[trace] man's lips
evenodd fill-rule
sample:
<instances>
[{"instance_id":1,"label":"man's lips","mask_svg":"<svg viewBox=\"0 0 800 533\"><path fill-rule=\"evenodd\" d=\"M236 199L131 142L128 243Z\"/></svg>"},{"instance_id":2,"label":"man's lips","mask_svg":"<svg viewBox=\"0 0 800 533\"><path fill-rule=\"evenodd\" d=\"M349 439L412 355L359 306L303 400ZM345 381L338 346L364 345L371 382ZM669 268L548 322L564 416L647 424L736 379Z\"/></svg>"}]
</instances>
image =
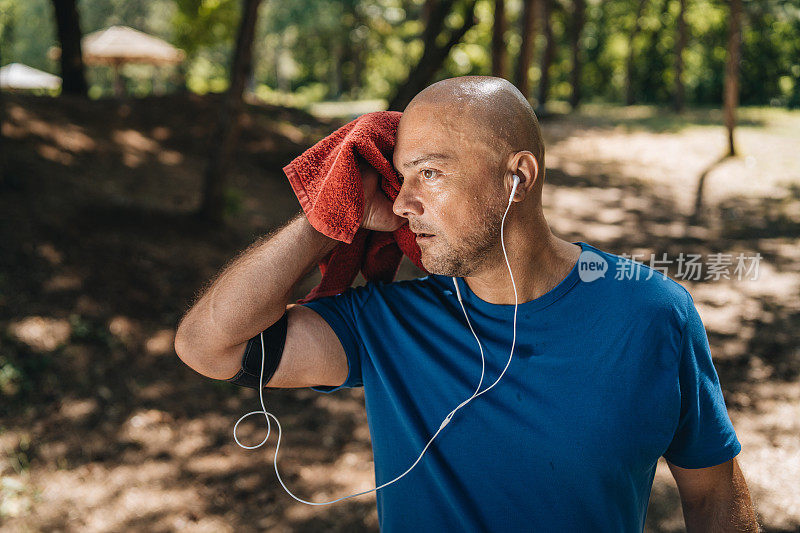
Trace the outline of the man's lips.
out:
<instances>
[{"instance_id":1,"label":"man's lips","mask_svg":"<svg viewBox=\"0 0 800 533\"><path fill-rule=\"evenodd\" d=\"M430 233L418 230L419 229L413 228L409 228L415 235L416 240L420 241L421 240L426 240L431 238L435 236L435 234Z\"/></svg>"}]
</instances>

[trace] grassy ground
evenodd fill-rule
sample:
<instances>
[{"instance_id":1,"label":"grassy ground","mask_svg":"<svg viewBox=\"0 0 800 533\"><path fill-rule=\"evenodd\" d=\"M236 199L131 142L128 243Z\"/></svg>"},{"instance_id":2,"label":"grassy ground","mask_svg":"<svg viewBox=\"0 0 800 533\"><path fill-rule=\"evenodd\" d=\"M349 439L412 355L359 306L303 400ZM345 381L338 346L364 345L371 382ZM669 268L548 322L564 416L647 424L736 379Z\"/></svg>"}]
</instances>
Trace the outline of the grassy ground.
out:
<instances>
[{"instance_id":1,"label":"grassy ground","mask_svg":"<svg viewBox=\"0 0 800 533\"><path fill-rule=\"evenodd\" d=\"M213 118L214 98L160 98L128 102L37 99L14 96L9 99L3 132L11 144L7 156L13 186L0 192L0 381L0 529L11 531L67 530L312 531L376 530L377 517L372 496L315 509L292 501L277 482L271 463L275 440L254 452L238 448L231 435L234 422L257 405L256 392L203 378L181 364L172 350L173 329L198 288L237 252L257 237L285 223L299 209L280 167L339 123L276 107L251 108L231 173L228 228L206 228L186 215L197 203ZM578 115L553 114L542 121L547 143L546 213L555 233L620 254L761 253L758 280L678 280L691 291L704 320L730 413L743 447L739 460L767 531L796 531L800 524L800 351L800 161L797 157L800 114L768 109L742 110L738 138L741 156L722 159L726 141L716 110L693 110L680 117L649 107L588 106ZM298 494L316 500L372 488L371 453L361 390L330 396L299 390L271 392L266 401L285 427L280 466L285 482ZM662 460L659 464L648 511L647 531L682 531L682 516L676 488ZM238 429L243 442L261 442L264 423L250 419ZM319 280L316 272L296 290L298 298ZM414 277L420 273L405 261L399 276ZM335 105L320 109L328 118L343 113Z\"/></svg>"}]
</instances>

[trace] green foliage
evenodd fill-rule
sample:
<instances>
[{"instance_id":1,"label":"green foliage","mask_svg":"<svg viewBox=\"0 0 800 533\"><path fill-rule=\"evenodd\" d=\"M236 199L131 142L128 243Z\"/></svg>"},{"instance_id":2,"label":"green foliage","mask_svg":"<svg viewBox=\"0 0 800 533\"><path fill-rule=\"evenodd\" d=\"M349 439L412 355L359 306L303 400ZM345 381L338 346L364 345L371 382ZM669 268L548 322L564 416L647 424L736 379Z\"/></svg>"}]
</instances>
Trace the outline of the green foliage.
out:
<instances>
[{"instance_id":1,"label":"green foliage","mask_svg":"<svg viewBox=\"0 0 800 533\"><path fill-rule=\"evenodd\" d=\"M465 36L463 40L451 50L451 54L445 63L443 70L438 77L438 79L462 75L488 75L491 71L491 59L489 54L493 19L493 2L483 1L477 3L476 12L478 22ZM422 24L418 24L414 28L418 35L423 29ZM420 45L416 57L422 54L422 47ZM460 25L461 19L456 22ZM517 50L520 45L516 43Z\"/></svg>"},{"instance_id":2,"label":"green foliage","mask_svg":"<svg viewBox=\"0 0 800 533\"><path fill-rule=\"evenodd\" d=\"M153 0L141 1L119 0L78 0L79 13L82 31L87 34L96 31L101 30L113 25L125 25L144 32L150 33L168 41L173 41L174 30L171 20L179 3L172 0Z\"/></svg>"},{"instance_id":3,"label":"green foliage","mask_svg":"<svg viewBox=\"0 0 800 533\"><path fill-rule=\"evenodd\" d=\"M767 103L787 106L800 92L800 4L791 5L787 2L754 2L746 3L745 22L743 30L741 93L740 100L742 104L754 105Z\"/></svg>"},{"instance_id":4,"label":"green foliage","mask_svg":"<svg viewBox=\"0 0 800 533\"><path fill-rule=\"evenodd\" d=\"M643 49L637 57L636 72L638 72L640 100L647 103L668 102L671 88L668 84L672 79L671 65L674 61L674 31L669 31L675 27L674 20L670 11L670 0L654 0L649 3L650 12L645 14L646 19L649 23L646 33L647 41Z\"/></svg>"},{"instance_id":5,"label":"green foliage","mask_svg":"<svg viewBox=\"0 0 800 533\"><path fill-rule=\"evenodd\" d=\"M177 8L172 21L175 33L175 45L183 49L190 57L194 57L204 48L222 48L221 52L233 43L240 15L240 2L233 0L174 0Z\"/></svg>"},{"instance_id":6,"label":"green foliage","mask_svg":"<svg viewBox=\"0 0 800 533\"><path fill-rule=\"evenodd\" d=\"M684 56L686 67L684 75L687 91L687 100L696 104L707 105L718 105L722 99L728 28L728 10L726 6L710 0L687 2L686 18L690 37L688 46Z\"/></svg>"},{"instance_id":7,"label":"green foliage","mask_svg":"<svg viewBox=\"0 0 800 533\"><path fill-rule=\"evenodd\" d=\"M57 44L56 28L51 0L0 0L0 46L3 64L19 62L47 72L57 73L57 65L55 61L48 59L47 54L50 47Z\"/></svg>"},{"instance_id":8,"label":"green foliage","mask_svg":"<svg viewBox=\"0 0 800 533\"><path fill-rule=\"evenodd\" d=\"M0 414L6 409L12 408L12 404L9 400L22 400L29 395L41 390L41 384L52 377L51 369L54 363L52 355L47 353L31 353L25 346L14 341L7 336L0 352Z\"/></svg>"},{"instance_id":9,"label":"green foliage","mask_svg":"<svg viewBox=\"0 0 800 533\"><path fill-rule=\"evenodd\" d=\"M422 43L419 37L423 29L420 19L421 5L417 3L381 0L370 5L366 3L363 9L367 20L366 25L368 29L363 47L366 52L360 90L356 86L351 95L367 98L388 98L398 84L403 82L408 72L422 54Z\"/></svg>"},{"instance_id":10,"label":"green foliage","mask_svg":"<svg viewBox=\"0 0 800 533\"><path fill-rule=\"evenodd\" d=\"M226 187L223 193L224 207L224 212L226 216L235 216L242 212L244 205L245 194L240 189L233 187Z\"/></svg>"},{"instance_id":11,"label":"green foliage","mask_svg":"<svg viewBox=\"0 0 800 533\"><path fill-rule=\"evenodd\" d=\"M175 0L176 9L171 21L174 29L175 39L174 44L185 51L187 55L187 64L185 70L186 84L189 89L199 93L212 92L220 92L226 89L228 84L227 74L232 58L232 52L241 11L241 2L236 0Z\"/></svg>"},{"instance_id":12,"label":"green foliage","mask_svg":"<svg viewBox=\"0 0 800 533\"><path fill-rule=\"evenodd\" d=\"M249 89L275 102L308 103L315 100L379 99L390 96L422 54L423 0L265 0L261 5L254 46L254 74ZM155 35L175 44L188 53L184 71L188 88L199 93L226 90L242 0L78 0L82 29L87 33L115 24L124 24ZM800 105L800 0L764 0L744 2L741 78L741 103L751 105ZM587 0L586 24L581 38L582 90L587 100L622 102L624 95L626 59L639 0ZM729 6L725 0L687 0L685 17L689 38L683 54L685 94L688 105L720 105L726 55ZM680 0L647 0L640 21L640 31L633 41L635 94L639 102L669 104L674 90L676 25ZM47 57L47 49L57 44L51 0L0 0L0 43L4 63L17 61L55 73L58 65ZM479 0L476 9L478 22L452 50L437 77L490 73L490 48L494 1ZM569 28L572 23L573 0L555 0L552 20L556 52L551 68L551 99L568 98L572 65ZM507 1L508 28L506 37L513 73L520 45L522 0ZM147 94L156 86L174 89L174 82L150 82L158 74L146 69L125 68L128 88L133 94ZM88 75L94 97L111 94L112 75L109 69L91 68ZM529 72L533 88L539 83L541 56L545 46L539 21L535 43L535 59ZM457 26L466 0L457 0L446 24Z\"/></svg>"},{"instance_id":13,"label":"green foliage","mask_svg":"<svg viewBox=\"0 0 800 533\"><path fill-rule=\"evenodd\" d=\"M0 397L16 395L20 389L20 383L22 380L22 374L19 368L5 357L0 354Z\"/></svg>"},{"instance_id":14,"label":"green foliage","mask_svg":"<svg viewBox=\"0 0 800 533\"><path fill-rule=\"evenodd\" d=\"M583 79L584 93L605 99L612 99L621 98L622 96L614 93L614 75L615 65L612 56L606 53L609 47L608 42L614 33L611 26L612 14L610 9L613 4L608 2L591 3L587 7L587 23L583 33L583 45L585 49Z\"/></svg>"}]
</instances>

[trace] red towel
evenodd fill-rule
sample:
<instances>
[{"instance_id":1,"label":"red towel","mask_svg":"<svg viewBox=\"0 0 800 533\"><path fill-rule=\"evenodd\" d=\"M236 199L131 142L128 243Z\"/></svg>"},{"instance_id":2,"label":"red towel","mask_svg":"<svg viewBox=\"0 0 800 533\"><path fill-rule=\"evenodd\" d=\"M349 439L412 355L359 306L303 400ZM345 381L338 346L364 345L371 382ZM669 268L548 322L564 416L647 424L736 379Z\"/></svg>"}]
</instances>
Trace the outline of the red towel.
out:
<instances>
[{"instance_id":1,"label":"red towel","mask_svg":"<svg viewBox=\"0 0 800 533\"><path fill-rule=\"evenodd\" d=\"M396 198L400 189L400 183L391 162L397 128L402 112L386 111L365 114L343 126L307 150L288 164L283 169L310 223L320 232L341 242L319 264L323 279L311 292L297 303L302 303L326 296L338 294L349 288L360 270L367 281L393 281L404 253L414 264L427 273L420 260L421 253L413 234L406 223L394 232L381 232L363 229L360 225L364 210L363 185L355 154L357 153L381 174L380 187L392 201Z\"/></svg>"}]
</instances>

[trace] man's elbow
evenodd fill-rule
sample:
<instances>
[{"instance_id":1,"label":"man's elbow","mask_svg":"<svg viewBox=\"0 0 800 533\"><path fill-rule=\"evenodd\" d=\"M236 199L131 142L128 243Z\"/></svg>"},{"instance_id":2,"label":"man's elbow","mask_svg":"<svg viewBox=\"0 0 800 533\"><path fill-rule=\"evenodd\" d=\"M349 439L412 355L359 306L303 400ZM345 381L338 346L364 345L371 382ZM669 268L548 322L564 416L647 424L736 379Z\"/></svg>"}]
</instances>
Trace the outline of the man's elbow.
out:
<instances>
[{"instance_id":1,"label":"man's elbow","mask_svg":"<svg viewBox=\"0 0 800 533\"><path fill-rule=\"evenodd\" d=\"M186 327L182 322L177 329L174 338L174 351L181 361L191 367L192 365L190 355L192 353L192 349L188 341L189 340L186 331Z\"/></svg>"},{"instance_id":2,"label":"man's elbow","mask_svg":"<svg viewBox=\"0 0 800 533\"><path fill-rule=\"evenodd\" d=\"M201 354L193 341L191 336L188 331L188 327L184 321L178 327L174 339L174 350L179 359L186 365L200 373L205 375L203 362L205 358L200 356Z\"/></svg>"},{"instance_id":3,"label":"man's elbow","mask_svg":"<svg viewBox=\"0 0 800 533\"><path fill-rule=\"evenodd\" d=\"M175 353L182 362L200 374L213 379L223 380L231 378L238 372L246 342L225 348L217 348L206 345L191 330L189 325L184 322L178 326L175 336L174 345Z\"/></svg>"}]
</instances>

